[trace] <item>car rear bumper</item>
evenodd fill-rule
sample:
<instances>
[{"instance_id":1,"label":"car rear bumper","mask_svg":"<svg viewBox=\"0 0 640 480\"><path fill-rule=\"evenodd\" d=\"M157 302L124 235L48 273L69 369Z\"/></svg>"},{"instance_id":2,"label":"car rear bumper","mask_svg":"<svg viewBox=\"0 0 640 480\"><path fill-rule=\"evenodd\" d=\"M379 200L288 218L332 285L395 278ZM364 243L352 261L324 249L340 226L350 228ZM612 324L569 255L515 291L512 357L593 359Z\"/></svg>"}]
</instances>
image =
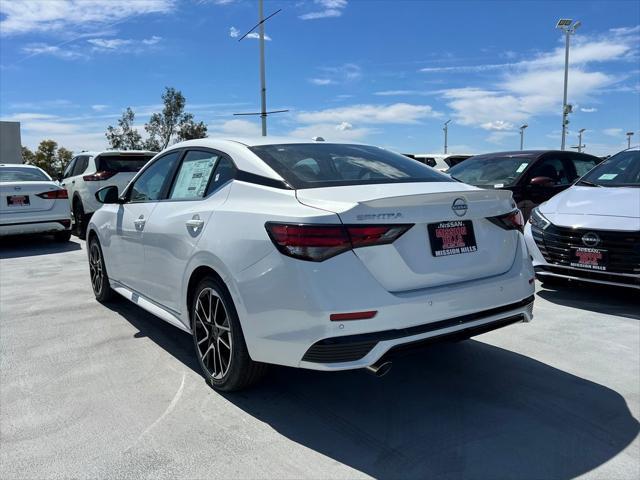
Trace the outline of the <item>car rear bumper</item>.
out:
<instances>
[{"instance_id":1,"label":"car rear bumper","mask_svg":"<svg viewBox=\"0 0 640 480\"><path fill-rule=\"evenodd\" d=\"M513 323L532 320L533 282L534 271L521 235L514 261L508 272L492 277L412 291L391 293L383 288L352 252L318 263L297 261L275 252L245 270L238 276L232 292L250 354L255 361L321 370L339 370L363 368L376 362L391 350L404 345L454 335L469 336ZM376 310L374 318L348 321L330 321L330 314Z\"/></svg>"},{"instance_id":2,"label":"car rear bumper","mask_svg":"<svg viewBox=\"0 0 640 480\"><path fill-rule=\"evenodd\" d=\"M71 229L71 218L62 219L58 218L59 219L50 219L24 222L4 223L0 223L0 236L35 234L54 233Z\"/></svg>"}]
</instances>

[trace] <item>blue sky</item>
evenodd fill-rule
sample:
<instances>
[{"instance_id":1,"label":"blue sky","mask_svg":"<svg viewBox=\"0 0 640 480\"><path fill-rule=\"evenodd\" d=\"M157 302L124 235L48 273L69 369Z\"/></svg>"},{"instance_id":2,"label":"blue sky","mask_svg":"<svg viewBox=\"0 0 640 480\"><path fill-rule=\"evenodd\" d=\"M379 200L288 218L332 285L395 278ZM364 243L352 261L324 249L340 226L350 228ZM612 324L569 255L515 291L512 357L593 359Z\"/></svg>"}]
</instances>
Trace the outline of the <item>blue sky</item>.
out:
<instances>
[{"instance_id":1,"label":"blue sky","mask_svg":"<svg viewBox=\"0 0 640 480\"><path fill-rule=\"evenodd\" d=\"M626 146L625 132L633 129L638 144L640 124L640 1L512 1L449 1L265 0L265 14L283 8L267 25L267 84L269 109L290 109L289 113L269 117L269 133L372 143L404 152L441 152L443 122L450 118L449 142L451 151L475 153L519 148L518 126L528 123L525 140L527 148L559 148L564 51L563 35L554 28L559 17L581 19L582 25L572 40L569 99L576 107L571 117L569 145L577 144L576 130L585 128L586 151L598 154L612 153ZM257 2L252 0L16 0L0 2L0 118L22 121L23 144L32 148L48 137L75 151L106 147L104 132L128 105L135 110L140 131L151 112L159 110L160 96L166 85L180 89L187 98L187 109L209 125L210 136L242 136L259 134L258 118L234 117L233 113L259 110L258 42L250 37L239 43L236 36L256 24Z\"/></svg>"}]
</instances>

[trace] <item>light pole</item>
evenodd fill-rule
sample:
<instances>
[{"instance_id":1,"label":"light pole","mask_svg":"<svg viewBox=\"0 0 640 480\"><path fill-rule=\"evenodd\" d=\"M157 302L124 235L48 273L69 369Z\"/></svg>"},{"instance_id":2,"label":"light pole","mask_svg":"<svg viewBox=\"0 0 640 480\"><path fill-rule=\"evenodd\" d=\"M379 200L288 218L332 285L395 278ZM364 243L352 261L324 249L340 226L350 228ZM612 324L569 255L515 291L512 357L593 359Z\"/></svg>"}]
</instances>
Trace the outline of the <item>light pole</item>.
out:
<instances>
[{"instance_id":1,"label":"light pole","mask_svg":"<svg viewBox=\"0 0 640 480\"><path fill-rule=\"evenodd\" d=\"M524 131L528 126L528 124L524 124L519 128L520 132L520 149L522 152L524 145Z\"/></svg>"},{"instance_id":2,"label":"light pole","mask_svg":"<svg viewBox=\"0 0 640 480\"><path fill-rule=\"evenodd\" d=\"M579 142L577 147L578 151L578 152L582 152L582 148L583 148L586 146L582 144L582 136L583 132L587 129L583 128L578 131Z\"/></svg>"},{"instance_id":3,"label":"light pole","mask_svg":"<svg viewBox=\"0 0 640 480\"><path fill-rule=\"evenodd\" d=\"M565 58L564 81L563 107L562 124L562 131L561 150L565 150L565 144L568 122L568 114L572 112L572 106L567 103L568 81L569 59L570 36L575 33L581 24L580 20L574 23L572 19L560 19L557 23L556 28L561 29L565 34Z\"/></svg>"},{"instance_id":4,"label":"light pole","mask_svg":"<svg viewBox=\"0 0 640 480\"><path fill-rule=\"evenodd\" d=\"M444 154L447 154L448 148L448 125L451 121L451 118L444 123L444 129L443 127L444 135Z\"/></svg>"},{"instance_id":5,"label":"light pole","mask_svg":"<svg viewBox=\"0 0 640 480\"><path fill-rule=\"evenodd\" d=\"M628 148L631 148L631 138L634 134L634 132L632 131L630 131L626 133L627 137Z\"/></svg>"}]
</instances>

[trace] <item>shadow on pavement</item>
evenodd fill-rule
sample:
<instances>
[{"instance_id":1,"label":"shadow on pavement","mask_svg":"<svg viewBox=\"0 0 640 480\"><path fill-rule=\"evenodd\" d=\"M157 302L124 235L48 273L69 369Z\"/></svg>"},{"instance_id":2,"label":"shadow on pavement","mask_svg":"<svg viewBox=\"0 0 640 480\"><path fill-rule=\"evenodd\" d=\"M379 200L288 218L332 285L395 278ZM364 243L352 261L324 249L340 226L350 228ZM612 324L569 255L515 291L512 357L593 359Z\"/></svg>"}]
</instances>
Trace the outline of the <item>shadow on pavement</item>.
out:
<instances>
[{"instance_id":1,"label":"shadow on pavement","mask_svg":"<svg viewBox=\"0 0 640 480\"><path fill-rule=\"evenodd\" d=\"M596 286L586 284L568 283L567 284L549 285L545 284L535 293L542 298L553 303L610 315L616 315L640 320L640 296L637 290L604 285Z\"/></svg>"},{"instance_id":2,"label":"shadow on pavement","mask_svg":"<svg viewBox=\"0 0 640 480\"><path fill-rule=\"evenodd\" d=\"M480 479L531 478L570 479L590 471L619 454L639 433L639 423L631 414L622 396L608 388L567 373L525 356L477 341L470 340L462 343L435 345L422 352L397 359L391 372L383 378L376 378L361 371L329 373L274 367L260 385L247 391L224 395L228 401L271 427L290 440L376 478L475 478ZM110 306L139 330L136 336L146 336L194 371L199 371L190 336L122 300Z\"/></svg>"},{"instance_id":3,"label":"shadow on pavement","mask_svg":"<svg viewBox=\"0 0 640 480\"><path fill-rule=\"evenodd\" d=\"M6 259L44 255L54 254L80 250L82 247L80 241L74 237L68 242L58 242L51 236L43 235L37 236L26 236L4 237L0 238L0 259Z\"/></svg>"}]
</instances>

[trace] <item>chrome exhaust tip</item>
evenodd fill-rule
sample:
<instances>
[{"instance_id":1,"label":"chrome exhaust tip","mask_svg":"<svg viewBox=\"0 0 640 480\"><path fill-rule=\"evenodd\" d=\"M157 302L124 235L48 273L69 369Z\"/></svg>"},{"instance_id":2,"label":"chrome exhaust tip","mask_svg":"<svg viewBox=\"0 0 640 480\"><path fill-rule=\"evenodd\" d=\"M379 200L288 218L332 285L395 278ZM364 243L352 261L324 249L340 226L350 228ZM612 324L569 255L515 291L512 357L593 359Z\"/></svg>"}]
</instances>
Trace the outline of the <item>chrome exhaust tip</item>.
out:
<instances>
[{"instance_id":1,"label":"chrome exhaust tip","mask_svg":"<svg viewBox=\"0 0 640 480\"><path fill-rule=\"evenodd\" d=\"M376 363L372 365L365 367L366 371L379 378L387 374L390 370L392 366L392 361L386 361L381 363Z\"/></svg>"}]
</instances>

